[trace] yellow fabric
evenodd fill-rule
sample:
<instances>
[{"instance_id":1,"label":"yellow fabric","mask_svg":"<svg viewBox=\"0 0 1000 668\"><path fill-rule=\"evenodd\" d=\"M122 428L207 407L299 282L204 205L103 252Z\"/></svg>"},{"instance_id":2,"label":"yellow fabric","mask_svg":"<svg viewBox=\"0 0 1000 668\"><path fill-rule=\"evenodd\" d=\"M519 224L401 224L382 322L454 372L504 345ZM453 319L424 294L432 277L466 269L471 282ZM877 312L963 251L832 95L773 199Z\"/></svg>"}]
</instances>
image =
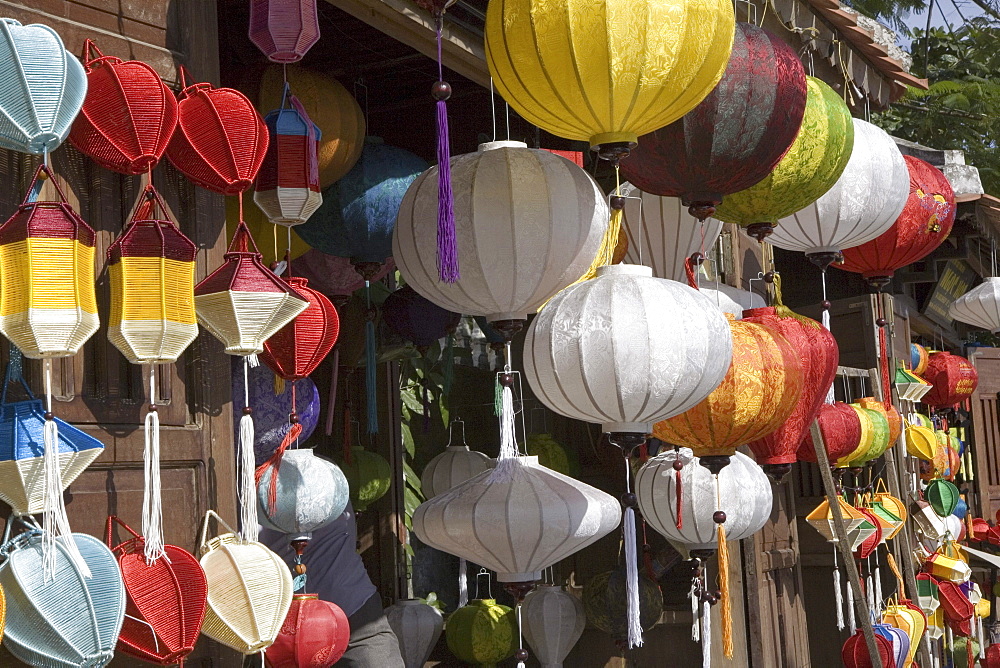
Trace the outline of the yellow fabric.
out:
<instances>
[{"instance_id":1,"label":"yellow fabric","mask_svg":"<svg viewBox=\"0 0 1000 668\"><path fill-rule=\"evenodd\" d=\"M197 323L194 302L194 285L195 263L179 261L155 257L126 257L108 267L111 292L111 302L109 326L114 327L125 321L162 320L187 324Z\"/></svg>"},{"instance_id":2,"label":"yellow fabric","mask_svg":"<svg viewBox=\"0 0 1000 668\"><path fill-rule=\"evenodd\" d=\"M843 457L838 460L836 465L839 469L849 467L851 462L861 460L873 446L875 439L875 432L870 413L856 404L849 404L857 413L861 423L861 438L858 447L848 455Z\"/></svg>"},{"instance_id":3,"label":"yellow fabric","mask_svg":"<svg viewBox=\"0 0 1000 668\"><path fill-rule=\"evenodd\" d=\"M726 0L493 0L488 4L485 31L486 59L495 84L504 99L526 120L558 136L598 144L610 142L635 142L637 137L674 122L696 106L717 85L728 63L735 30L733 5Z\"/></svg>"},{"instance_id":4,"label":"yellow fabric","mask_svg":"<svg viewBox=\"0 0 1000 668\"><path fill-rule=\"evenodd\" d=\"M906 445L908 454L925 461L932 461L934 457L934 453L937 443L933 430L921 425L911 425L906 428L905 433Z\"/></svg>"},{"instance_id":5,"label":"yellow fabric","mask_svg":"<svg viewBox=\"0 0 1000 668\"><path fill-rule=\"evenodd\" d=\"M3 279L0 289L0 315L7 316L31 309L80 309L96 315L97 309L94 282L94 248L71 239L31 238L25 240L0 246L0 269Z\"/></svg>"}]
</instances>

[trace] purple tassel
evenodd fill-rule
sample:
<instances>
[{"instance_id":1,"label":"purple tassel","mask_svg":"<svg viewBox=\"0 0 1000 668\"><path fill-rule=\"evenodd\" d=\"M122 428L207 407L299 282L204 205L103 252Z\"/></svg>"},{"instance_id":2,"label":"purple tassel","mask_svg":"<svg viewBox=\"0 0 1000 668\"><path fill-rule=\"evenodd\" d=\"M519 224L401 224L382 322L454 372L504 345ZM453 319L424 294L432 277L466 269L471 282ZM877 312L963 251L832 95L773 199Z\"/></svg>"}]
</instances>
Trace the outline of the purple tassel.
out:
<instances>
[{"instance_id":1,"label":"purple tassel","mask_svg":"<svg viewBox=\"0 0 1000 668\"><path fill-rule=\"evenodd\" d=\"M437 243L439 279L446 283L455 283L460 277L456 243L450 164L450 150L447 105L446 101L451 96L451 86L443 80L443 70L441 60L441 19L438 15L436 30L438 55L439 77L432 90L432 94L437 101L437 148L439 197Z\"/></svg>"}]
</instances>

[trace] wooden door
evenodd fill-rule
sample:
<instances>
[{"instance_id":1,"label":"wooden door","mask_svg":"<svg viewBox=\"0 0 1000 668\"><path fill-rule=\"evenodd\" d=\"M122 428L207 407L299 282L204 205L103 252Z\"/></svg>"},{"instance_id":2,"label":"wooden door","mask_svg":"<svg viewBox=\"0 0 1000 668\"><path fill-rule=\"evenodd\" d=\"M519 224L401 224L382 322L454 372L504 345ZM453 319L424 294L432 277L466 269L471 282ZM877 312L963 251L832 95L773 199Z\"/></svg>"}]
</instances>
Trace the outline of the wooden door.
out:
<instances>
[{"instance_id":1,"label":"wooden door","mask_svg":"<svg viewBox=\"0 0 1000 668\"><path fill-rule=\"evenodd\" d=\"M976 476L974 482L980 507L978 517L993 518L1000 509L1000 412L1000 400L1000 348L976 348L968 357L979 373L979 384L971 399L972 434Z\"/></svg>"}]
</instances>

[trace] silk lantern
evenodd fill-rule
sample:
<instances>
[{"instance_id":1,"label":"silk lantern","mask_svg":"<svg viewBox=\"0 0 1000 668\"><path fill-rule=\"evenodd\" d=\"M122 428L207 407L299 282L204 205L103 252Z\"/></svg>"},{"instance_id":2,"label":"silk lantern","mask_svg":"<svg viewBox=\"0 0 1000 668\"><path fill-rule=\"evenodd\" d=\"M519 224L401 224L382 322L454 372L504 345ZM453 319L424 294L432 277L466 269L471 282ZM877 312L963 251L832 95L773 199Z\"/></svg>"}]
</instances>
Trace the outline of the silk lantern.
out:
<instances>
[{"instance_id":1,"label":"silk lantern","mask_svg":"<svg viewBox=\"0 0 1000 668\"><path fill-rule=\"evenodd\" d=\"M801 61L793 49L768 31L748 23L737 23L729 62L719 83L700 104L675 122L640 138L638 147L622 166L623 175L644 191L681 198L685 205L692 205L691 213L702 219L727 195L752 186L767 176L789 148L799 132L806 104L806 77Z\"/></svg>"},{"instance_id":2,"label":"silk lantern","mask_svg":"<svg viewBox=\"0 0 1000 668\"><path fill-rule=\"evenodd\" d=\"M807 77L807 100L801 127L794 142L772 171L758 183L726 197L716 211L716 217L725 222L735 223L747 229L747 233L761 240L770 233L780 220L805 207L829 190L841 176L851 155L854 142L854 128L849 110L842 97L825 83L813 77Z\"/></svg>"},{"instance_id":3,"label":"silk lantern","mask_svg":"<svg viewBox=\"0 0 1000 668\"><path fill-rule=\"evenodd\" d=\"M950 232L956 215L956 205L954 191L941 171L925 162L911 156L904 156L909 173L910 183L910 192L903 211L890 228L876 238L861 245L844 250L844 263L833 265L841 269L862 274L871 285L881 286L887 284L896 270L923 258L940 245Z\"/></svg>"},{"instance_id":4,"label":"silk lantern","mask_svg":"<svg viewBox=\"0 0 1000 668\"><path fill-rule=\"evenodd\" d=\"M392 477L390 464L383 456L356 445L345 449L345 453L339 464L348 482L352 507L358 512L363 512L373 503L385 495L390 490Z\"/></svg>"},{"instance_id":5,"label":"silk lantern","mask_svg":"<svg viewBox=\"0 0 1000 668\"><path fill-rule=\"evenodd\" d=\"M419 599L400 599L394 604L385 609L385 616L399 642L404 668L423 668L439 639L444 627L444 620L440 611Z\"/></svg>"},{"instance_id":6,"label":"silk lantern","mask_svg":"<svg viewBox=\"0 0 1000 668\"><path fill-rule=\"evenodd\" d=\"M294 261L294 268L296 275L307 278L311 287L329 296L348 296L365 286L365 279L357 273L349 259L329 255L316 250L308 250ZM395 269L395 263L390 258L371 276L370 281L379 281Z\"/></svg>"},{"instance_id":7,"label":"silk lantern","mask_svg":"<svg viewBox=\"0 0 1000 668\"><path fill-rule=\"evenodd\" d=\"M446 447L445 451L437 455L428 462L420 476L421 488L425 498L431 499L451 489L461 483L491 468L493 462L487 455L470 449L465 443L461 445L450 445Z\"/></svg>"},{"instance_id":8,"label":"silk lantern","mask_svg":"<svg viewBox=\"0 0 1000 668\"><path fill-rule=\"evenodd\" d=\"M477 599L452 613L449 617L445 635L449 650L463 662L485 666L494 665L513 655L517 647L517 623L513 610L507 606L498 604L494 599Z\"/></svg>"},{"instance_id":9,"label":"silk lantern","mask_svg":"<svg viewBox=\"0 0 1000 668\"><path fill-rule=\"evenodd\" d=\"M863 432L863 441L867 445L866 449L857 451L848 458L849 466L858 466L881 456L889 446L889 424L885 413L873 409L865 408L859 404L852 404L861 416Z\"/></svg>"},{"instance_id":10,"label":"silk lantern","mask_svg":"<svg viewBox=\"0 0 1000 668\"><path fill-rule=\"evenodd\" d=\"M921 425L908 425L905 431L905 440L908 454L925 461L933 461L934 453L937 443L933 430Z\"/></svg>"},{"instance_id":11,"label":"silk lantern","mask_svg":"<svg viewBox=\"0 0 1000 668\"><path fill-rule=\"evenodd\" d=\"M867 397L859 399L859 404L866 409L875 410L882 414L886 418L888 430L888 448L897 442L902 431L902 418L897 409L890 403L887 407L884 402L876 400L872 397Z\"/></svg>"},{"instance_id":12,"label":"silk lantern","mask_svg":"<svg viewBox=\"0 0 1000 668\"><path fill-rule=\"evenodd\" d=\"M527 642L544 668L562 668L563 662L582 635L586 624L586 618L583 603L579 598L567 592L564 588L551 585L544 585L527 595L523 604L524 634Z\"/></svg>"},{"instance_id":13,"label":"silk lantern","mask_svg":"<svg viewBox=\"0 0 1000 668\"><path fill-rule=\"evenodd\" d=\"M284 64L298 62L319 39L320 33L317 0L253 0L250 4L249 33L250 40L270 61Z\"/></svg>"},{"instance_id":14,"label":"silk lantern","mask_svg":"<svg viewBox=\"0 0 1000 668\"><path fill-rule=\"evenodd\" d=\"M411 286L407 285L389 294L382 305L382 318L384 323L404 340L410 341L419 349L426 348L453 332L460 322L461 315L442 308L418 293Z\"/></svg>"},{"instance_id":15,"label":"silk lantern","mask_svg":"<svg viewBox=\"0 0 1000 668\"><path fill-rule=\"evenodd\" d=\"M318 166L317 145L321 138L321 131L312 121L295 95L288 95L291 108L286 108L283 101L281 108L272 111L265 116L264 121L269 136L268 147L254 186L254 201L272 223L289 227L305 223L322 203Z\"/></svg>"},{"instance_id":16,"label":"silk lantern","mask_svg":"<svg viewBox=\"0 0 1000 668\"><path fill-rule=\"evenodd\" d=\"M911 369L914 374L921 375L926 371L926 367L929 360L929 353L925 347L911 342L910 347L910 353Z\"/></svg>"},{"instance_id":17,"label":"silk lantern","mask_svg":"<svg viewBox=\"0 0 1000 668\"><path fill-rule=\"evenodd\" d=\"M290 413L295 412L302 429L298 437L299 442L307 441L318 425L321 407L319 392L313 381L307 378L297 382L295 404L292 404L291 385L286 383L281 393L275 394L275 375L267 366L261 365L249 370L248 405L253 407L252 414L255 426L254 448L255 466L259 466L272 456L291 428ZM242 361L233 360L232 371L232 397L244 397L245 378ZM239 423L244 410L238 401L233 403L234 444L239 442Z\"/></svg>"},{"instance_id":18,"label":"silk lantern","mask_svg":"<svg viewBox=\"0 0 1000 668\"><path fill-rule=\"evenodd\" d=\"M766 304L763 298L759 294L733 287L725 284L714 282L706 282L698 289L707 297L724 313L730 314L737 320L742 320L744 311L760 308L764 308Z\"/></svg>"},{"instance_id":19,"label":"silk lantern","mask_svg":"<svg viewBox=\"0 0 1000 668\"><path fill-rule=\"evenodd\" d=\"M0 23L0 81L5 82L0 93L0 148L31 154L44 154L55 150L66 138L86 96L87 78L83 67L76 58L67 52L57 32L49 26L38 24L24 25L11 18L1 18Z\"/></svg>"},{"instance_id":20,"label":"silk lantern","mask_svg":"<svg viewBox=\"0 0 1000 668\"><path fill-rule=\"evenodd\" d=\"M485 30L486 60L498 91L523 119L557 136L588 142L610 157L628 151L642 135L674 122L695 107L719 83L728 62L733 41L734 11L726 2L678 0L662 3L614 0L598 7L582 7L566 1L506 0L488 6ZM617 64L609 69L609 60Z\"/></svg>"},{"instance_id":21,"label":"silk lantern","mask_svg":"<svg viewBox=\"0 0 1000 668\"><path fill-rule=\"evenodd\" d=\"M331 668L341 657L347 649L350 637L349 621L342 609L333 603L319 599L317 594L298 594L293 596L289 611L274 642L266 650L265 654L269 668Z\"/></svg>"},{"instance_id":22,"label":"silk lantern","mask_svg":"<svg viewBox=\"0 0 1000 668\"><path fill-rule=\"evenodd\" d=\"M287 284L299 295L307 299L308 305L294 319L263 342L263 351L261 358L278 376L293 383L309 376L326 357L335 344L339 331L339 319L336 309L327 297L309 287L307 279L296 277L287 278Z\"/></svg>"},{"instance_id":23,"label":"silk lantern","mask_svg":"<svg viewBox=\"0 0 1000 668\"><path fill-rule=\"evenodd\" d=\"M971 396L975 391L978 385L978 373L975 367L965 358L946 352L931 353L924 376L933 387L922 399L923 403L929 406L941 407L957 405Z\"/></svg>"},{"instance_id":24,"label":"silk lantern","mask_svg":"<svg viewBox=\"0 0 1000 668\"><path fill-rule=\"evenodd\" d=\"M349 498L348 480L337 465L315 455L314 449L287 449L281 456L280 465L266 468L260 478L257 488L257 518L261 525L285 534L290 542L310 539L312 532L339 518L345 511Z\"/></svg>"},{"instance_id":25,"label":"silk lantern","mask_svg":"<svg viewBox=\"0 0 1000 668\"><path fill-rule=\"evenodd\" d=\"M626 569L620 566L614 570L603 572L593 577L585 583L583 590L583 602L588 624L610 634L620 647L628 634L627 623L627 596ZM639 593L639 622L643 630L650 630L659 620L663 611L663 598L658 584L641 572L638 577Z\"/></svg>"},{"instance_id":26,"label":"silk lantern","mask_svg":"<svg viewBox=\"0 0 1000 668\"><path fill-rule=\"evenodd\" d=\"M127 175L149 173L159 163L177 126L178 108L176 97L152 67L144 62L105 56L91 39L84 42L83 59L87 75L87 95L69 136L71 145L106 169Z\"/></svg>"},{"instance_id":27,"label":"silk lantern","mask_svg":"<svg viewBox=\"0 0 1000 668\"><path fill-rule=\"evenodd\" d=\"M861 438L861 422L857 412L848 404L841 402L821 405L816 416L822 435L829 462L834 465L838 460L851 454L857 447ZM803 440L796 453L796 458L800 461L817 462L811 430L807 429Z\"/></svg>"}]
</instances>

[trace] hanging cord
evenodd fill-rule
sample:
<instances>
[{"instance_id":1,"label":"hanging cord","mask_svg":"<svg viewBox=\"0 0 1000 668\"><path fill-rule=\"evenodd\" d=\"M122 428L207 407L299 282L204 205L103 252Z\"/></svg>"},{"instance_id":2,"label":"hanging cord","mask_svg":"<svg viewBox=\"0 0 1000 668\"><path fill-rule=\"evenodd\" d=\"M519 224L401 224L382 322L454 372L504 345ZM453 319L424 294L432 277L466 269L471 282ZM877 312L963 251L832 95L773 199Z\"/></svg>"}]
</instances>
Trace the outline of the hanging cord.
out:
<instances>
[{"instance_id":1,"label":"hanging cord","mask_svg":"<svg viewBox=\"0 0 1000 668\"><path fill-rule=\"evenodd\" d=\"M518 654L522 651L524 645L523 638L522 615L522 600L518 599L516 606L516 612L518 632ZM524 660L519 660L517 664L517 668L525 668L525 664Z\"/></svg>"},{"instance_id":2,"label":"hanging cord","mask_svg":"<svg viewBox=\"0 0 1000 668\"><path fill-rule=\"evenodd\" d=\"M377 377L376 370L377 362L376 353L375 310L372 304L370 285L370 281L366 278L365 285L366 308L367 308L365 328L366 384L367 416L367 430L369 434L378 433L379 428L377 398Z\"/></svg>"},{"instance_id":3,"label":"hanging cord","mask_svg":"<svg viewBox=\"0 0 1000 668\"><path fill-rule=\"evenodd\" d=\"M249 399L249 358L243 357L243 371L244 387L243 400L244 406L239 425L239 444L240 452L239 467L239 486L238 493L240 505L240 538L245 541L256 541L258 537L258 527L256 505L255 463L254 445L255 437L255 429Z\"/></svg>"},{"instance_id":4,"label":"hanging cord","mask_svg":"<svg viewBox=\"0 0 1000 668\"><path fill-rule=\"evenodd\" d=\"M625 545L627 609L627 639L629 648L641 647L643 643L639 604L637 547L634 503L626 504L623 526L623 538ZM631 485L631 474L629 458L627 451L624 457L626 485L626 495L629 500L633 497Z\"/></svg>"},{"instance_id":5,"label":"hanging cord","mask_svg":"<svg viewBox=\"0 0 1000 668\"><path fill-rule=\"evenodd\" d=\"M144 484L142 519L142 526L144 541L144 554L147 564L152 564L158 559L165 556L162 520L162 504L160 470L160 426L156 401L156 383L155 364L149 364L149 404L144 425Z\"/></svg>"}]
</instances>

